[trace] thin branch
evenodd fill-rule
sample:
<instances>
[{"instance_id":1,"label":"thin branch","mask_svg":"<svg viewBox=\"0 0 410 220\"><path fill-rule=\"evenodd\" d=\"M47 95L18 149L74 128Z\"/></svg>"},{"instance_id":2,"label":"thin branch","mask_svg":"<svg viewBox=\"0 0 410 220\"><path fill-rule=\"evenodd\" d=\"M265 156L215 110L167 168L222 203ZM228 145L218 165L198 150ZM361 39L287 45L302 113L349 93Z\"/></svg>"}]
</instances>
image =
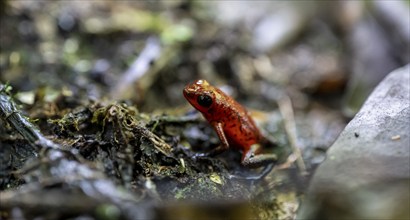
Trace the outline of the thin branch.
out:
<instances>
[{"instance_id":1,"label":"thin branch","mask_svg":"<svg viewBox=\"0 0 410 220\"><path fill-rule=\"evenodd\" d=\"M10 96L7 92L8 86L6 85L0 84L0 118L11 125L13 129L14 129L23 136L23 138L27 140L35 147L41 146L51 148L58 148L60 147L42 135L38 128L34 125L17 109L16 105Z\"/></svg>"},{"instance_id":2,"label":"thin branch","mask_svg":"<svg viewBox=\"0 0 410 220\"><path fill-rule=\"evenodd\" d=\"M296 160L297 167L298 167L300 172L302 175L306 175L307 173L305 164L300 150L299 145L297 140L296 125L294 118L294 113L292 105L290 98L286 95L284 95L278 100L279 109L283 117L286 133L287 133L292 150L293 154L289 156L288 161L284 164L288 164L293 162Z\"/></svg>"},{"instance_id":3,"label":"thin branch","mask_svg":"<svg viewBox=\"0 0 410 220\"><path fill-rule=\"evenodd\" d=\"M133 63L129 68L122 76L118 82L113 88L115 88L111 92L114 99L122 98L134 83L135 82L143 77L148 71L153 63L160 57L161 53L161 48L159 40L156 38L152 37L148 39L146 45L139 55Z\"/></svg>"}]
</instances>

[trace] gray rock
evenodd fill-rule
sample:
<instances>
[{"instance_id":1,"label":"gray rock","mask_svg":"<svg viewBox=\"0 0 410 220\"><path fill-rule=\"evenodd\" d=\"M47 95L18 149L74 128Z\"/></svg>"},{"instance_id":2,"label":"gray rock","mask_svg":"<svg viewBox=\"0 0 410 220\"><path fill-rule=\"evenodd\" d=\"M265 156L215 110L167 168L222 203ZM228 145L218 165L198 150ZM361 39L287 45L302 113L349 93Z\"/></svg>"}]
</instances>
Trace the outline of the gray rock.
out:
<instances>
[{"instance_id":1,"label":"gray rock","mask_svg":"<svg viewBox=\"0 0 410 220\"><path fill-rule=\"evenodd\" d=\"M353 119L347 126L327 153L327 159L320 165L312 179L306 198L298 215L299 219L331 218L336 216L347 219L352 218L382 218L386 219L409 218L410 212L408 208L410 204L410 135L410 64L390 73L376 88Z\"/></svg>"}]
</instances>

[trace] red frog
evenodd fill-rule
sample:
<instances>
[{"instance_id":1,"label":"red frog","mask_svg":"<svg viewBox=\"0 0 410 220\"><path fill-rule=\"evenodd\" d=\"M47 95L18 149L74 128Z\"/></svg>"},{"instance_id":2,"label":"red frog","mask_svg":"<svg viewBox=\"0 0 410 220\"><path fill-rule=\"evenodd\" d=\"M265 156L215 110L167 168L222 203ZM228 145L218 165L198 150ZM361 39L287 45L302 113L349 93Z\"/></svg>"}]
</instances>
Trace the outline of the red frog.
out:
<instances>
[{"instance_id":1,"label":"red frog","mask_svg":"<svg viewBox=\"0 0 410 220\"><path fill-rule=\"evenodd\" d=\"M198 156L212 156L221 153L231 147L241 150L243 154L242 155L241 164L246 167L255 168L268 164L273 164L277 159L276 154L260 154L262 147L261 143L266 141L255 124L248 111L241 105L232 98L219 89L211 85L205 80L198 80L193 83L186 86L183 91L184 96L190 103L194 107L203 114L206 119L212 126L216 132L222 144L206 154L201 154Z\"/></svg>"}]
</instances>

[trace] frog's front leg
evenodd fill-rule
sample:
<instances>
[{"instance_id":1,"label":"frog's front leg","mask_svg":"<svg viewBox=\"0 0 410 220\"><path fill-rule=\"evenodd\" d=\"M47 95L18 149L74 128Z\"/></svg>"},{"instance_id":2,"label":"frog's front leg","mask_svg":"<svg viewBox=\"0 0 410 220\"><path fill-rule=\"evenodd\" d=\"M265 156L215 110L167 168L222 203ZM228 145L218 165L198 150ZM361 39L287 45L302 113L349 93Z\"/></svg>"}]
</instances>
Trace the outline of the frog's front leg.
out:
<instances>
[{"instance_id":1,"label":"frog's front leg","mask_svg":"<svg viewBox=\"0 0 410 220\"><path fill-rule=\"evenodd\" d=\"M227 139L223 130L223 124L220 122L211 122L211 124L216 132L221 142L221 144L217 147L206 153L202 153L194 155L197 157L210 156L214 156L219 154L229 149L229 144Z\"/></svg>"},{"instance_id":2,"label":"frog's front leg","mask_svg":"<svg viewBox=\"0 0 410 220\"><path fill-rule=\"evenodd\" d=\"M253 144L249 149L247 152L244 152L242 157L241 164L246 167L253 168L261 167L262 166L273 163L273 162L277 161L277 156L274 154L255 154L260 150L261 146L260 144Z\"/></svg>"}]
</instances>

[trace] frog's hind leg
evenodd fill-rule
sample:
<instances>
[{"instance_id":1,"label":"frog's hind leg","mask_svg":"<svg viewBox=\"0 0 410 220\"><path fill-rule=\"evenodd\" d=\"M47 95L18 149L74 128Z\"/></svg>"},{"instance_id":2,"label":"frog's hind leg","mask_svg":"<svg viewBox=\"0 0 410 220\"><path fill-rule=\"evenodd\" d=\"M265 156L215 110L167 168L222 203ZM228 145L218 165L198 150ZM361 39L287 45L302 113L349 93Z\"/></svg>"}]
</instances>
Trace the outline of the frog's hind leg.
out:
<instances>
[{"instance_id":1,"label":"frog's hind leg","mask_svg":"<svg viewBox=\"0 0 410 220\"><path fill-rule=\"evenodd\" d=\"M244 152L241 162L243 166L251 168L255 168L263 166L268 164L272 164L277 161L277 156L274 154L258 154L261 148L261 145L257 144L253 144L247 152Z\"/></svg>"},{"instance_id":2,"label":"frog's hind leg","mask_svg":"<svg viewBox=\"0 0 410 220\"><path fill-rule=\"evenodd\" d=\"M261 145L257 144L253 144L246 153L245 151L244 153L241 162L243 166L250 168L256 168L260 167L265 166L261 172L255 175L241 176L236 175L232 175L229 177L233 178L251 180L258 180L263 178L268 174L269 174L274 166L276 161L277 161L277 156L274 154L257 154L259 153L261 149Z\"/></svg>"}]
</instances>

